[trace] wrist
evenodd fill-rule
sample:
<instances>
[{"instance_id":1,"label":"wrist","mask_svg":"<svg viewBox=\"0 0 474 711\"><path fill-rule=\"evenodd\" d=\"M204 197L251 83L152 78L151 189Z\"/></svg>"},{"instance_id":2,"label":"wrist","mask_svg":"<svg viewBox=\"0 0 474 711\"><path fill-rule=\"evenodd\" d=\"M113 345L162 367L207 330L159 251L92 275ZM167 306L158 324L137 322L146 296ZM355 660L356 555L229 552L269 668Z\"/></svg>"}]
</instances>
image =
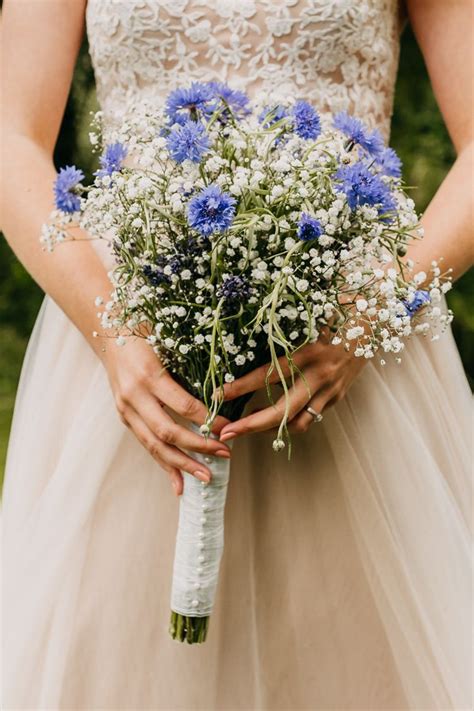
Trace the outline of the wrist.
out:
<instances>
[{"instance_id":1,"label":"wrist","mask_svg":"<svg viewBox=\"0 0 474 711\"><path fill-rule=\"evenodd\" d=\"M105 334L95 332L92 339L93 341L93 347L96 354L106 370L109 372L116 370L118 361L121 353L124 346L118 344L116 339L111 335L103 335Z\"/></svg>"}]
</instances>

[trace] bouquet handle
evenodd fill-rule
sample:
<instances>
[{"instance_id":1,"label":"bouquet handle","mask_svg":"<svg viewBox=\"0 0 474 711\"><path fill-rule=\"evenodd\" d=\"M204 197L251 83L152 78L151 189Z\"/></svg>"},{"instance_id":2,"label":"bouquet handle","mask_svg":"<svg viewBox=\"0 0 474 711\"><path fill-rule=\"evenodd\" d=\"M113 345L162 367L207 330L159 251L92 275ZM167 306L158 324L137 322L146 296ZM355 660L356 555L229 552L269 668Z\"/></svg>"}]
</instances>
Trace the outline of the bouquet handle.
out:
<instances>
[{"instance_id":1,"label":"bouquet handle","mask_svg":"<svg viewBox=\"0 0 474 711\"><path fill-rule=\"evenodd\" d=\"M214 602L218 580L220 563L224 545L224 511L230 472L230 460L193 452L193 458L204 463L211 471L212 476L209 484L200 481L187 472L183 472L184 489L180 498L179 519L175 551L171 600L171 612L170 634L175 639L192 643L205 642L210 616ZM199 433L199 428L193 424L190 428Z\"/></svg>"}]
</instances>

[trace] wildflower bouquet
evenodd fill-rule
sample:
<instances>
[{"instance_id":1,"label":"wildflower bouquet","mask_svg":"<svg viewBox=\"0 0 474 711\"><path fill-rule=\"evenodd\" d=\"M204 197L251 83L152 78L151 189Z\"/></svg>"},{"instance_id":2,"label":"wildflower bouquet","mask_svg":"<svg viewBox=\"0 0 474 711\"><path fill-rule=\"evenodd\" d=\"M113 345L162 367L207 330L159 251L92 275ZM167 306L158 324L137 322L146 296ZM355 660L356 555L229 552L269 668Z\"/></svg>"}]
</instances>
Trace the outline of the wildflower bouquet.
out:
<instances>
[{"instance_id":1,"label":"wildflower bouquet","mask_svg":"<svg viewBox=\"0 0 474 711\"><path fill-rule=\"evenodd\" d=\"M146 109L102 136L99 113L90 139L103 150L93 185L84 188L82 171L71 166L60 171L55 187L56 209L43 229L42 240L49 249L68 237L68 227L78 224L93 237L109 240L115 263L112 295L101 314L102 328L124 343L128 334L145 338L176 379L208 406L208 415L199 432L210 437L213 420L219 412L234 420L240 416L246 399L222 403L222 385L270 361L269 375L277 371L286 397L289 389L281 367L281 356L288 361L293 379L298 373L293 354L323 333L364 359L392 352L397 359L412 332L436 337L435 329L450 322L452 313L441 310L442 294L451 284L434 262L431 276L414 272L414 264L404 259L409 242L422 236L413 202L403 191L400 160L377 131L369 131L359 120L344 113L320 117L314 107L302 100L276 105L251 104L246 95L223 84L203 83L172 91L161 111ZM191 642L204 642L215 593L223 544L223 515L229 472L228 461L214 461L212 481L207 486L185 473L174 569L171 628L172 637ZM277 451L289 445L287 409L272 447Z\"/></svg>"}]
</instances>

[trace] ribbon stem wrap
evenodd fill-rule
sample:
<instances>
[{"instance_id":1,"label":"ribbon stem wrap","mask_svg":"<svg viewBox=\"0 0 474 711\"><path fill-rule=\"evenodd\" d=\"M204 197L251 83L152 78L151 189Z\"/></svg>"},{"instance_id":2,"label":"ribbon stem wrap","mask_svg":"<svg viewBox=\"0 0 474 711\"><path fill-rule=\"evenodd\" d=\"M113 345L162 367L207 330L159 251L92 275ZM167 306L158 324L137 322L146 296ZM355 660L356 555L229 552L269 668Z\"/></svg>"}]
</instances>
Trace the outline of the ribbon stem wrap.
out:
<instances>
[{"instance_id":1,"label":"ribbon stem wrap","mask_svg":"<svg viewBox=\"0 0 474 711\"><path fill-rule=\"evenodd\" d=\"M204 463L211 471L211 480L209 484L202 483L189 473L183 472L184 482L184 489L180 499L179 519L174 560L171 602L172 615L170 632L173 637L190 641L204 641L207 628L207 619L204 632L195 618L208 618L212 612L218 580L219 570L224 544L224 511L230 472L230 460L217 457L208 456L193 452L192 457ZM181 625L201 630L201 639L194 639L191 629L177 629ZM193 425L192 429L199 432L199 428ZM188 620L183 621L180 616Z\"/></svg>"}]
</instances>

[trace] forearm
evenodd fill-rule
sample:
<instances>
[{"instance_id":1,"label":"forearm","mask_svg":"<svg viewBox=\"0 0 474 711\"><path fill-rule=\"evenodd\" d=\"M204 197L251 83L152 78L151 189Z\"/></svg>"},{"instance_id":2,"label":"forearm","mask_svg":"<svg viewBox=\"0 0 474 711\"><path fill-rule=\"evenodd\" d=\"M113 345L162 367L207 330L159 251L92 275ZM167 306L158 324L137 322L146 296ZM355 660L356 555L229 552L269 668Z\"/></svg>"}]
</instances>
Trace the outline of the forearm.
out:
<instances>
[{"instance_id":1,"label":"forearm","mask_svg":"<svg viewBox=\"0 0 474 711\"><path fill-rule=\"evenodd\" d=\"M96 253L90 241L76 241L59 245L52 254L44 250L39 240L42 223L46 221L53 207L53 184L56 174L51 158L41 147L30 138L18 135L4 137L2 177L0 186L1 202L2 228L9 243L19 259L34 279L46 293L50 295L82 333L97 354L101 353L101 340L93 338L92 334L98 327L97 309L94 303L96 297L101 296L107 301L111 286L105 268Z\"/></svg>"},{"instance_id":2,"label":"forearm","mask_svg":"<svg viewBox=\"0 0 474 711\"><path fill-rule=\"evenodd\" d=\"M474 258L473 249L473 219L472 178L474 170L474 145L470 144L460 154L429 205L422 219L425 235L424 239L414 243L410 248L407 256L415 261L419 269L429 274L431 262L443 257L440 266L443 272L451 267L453 279L457 279L472 266Z\"/></svg>"}]
</instances>

